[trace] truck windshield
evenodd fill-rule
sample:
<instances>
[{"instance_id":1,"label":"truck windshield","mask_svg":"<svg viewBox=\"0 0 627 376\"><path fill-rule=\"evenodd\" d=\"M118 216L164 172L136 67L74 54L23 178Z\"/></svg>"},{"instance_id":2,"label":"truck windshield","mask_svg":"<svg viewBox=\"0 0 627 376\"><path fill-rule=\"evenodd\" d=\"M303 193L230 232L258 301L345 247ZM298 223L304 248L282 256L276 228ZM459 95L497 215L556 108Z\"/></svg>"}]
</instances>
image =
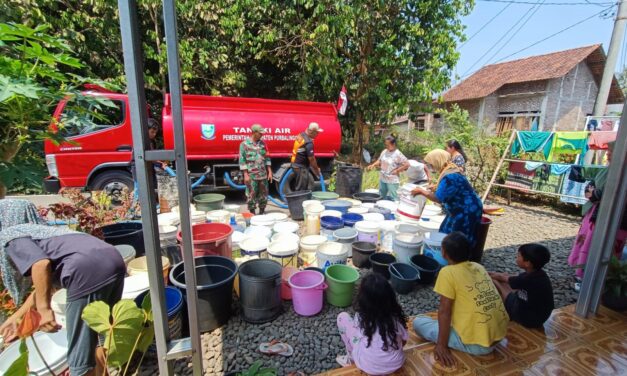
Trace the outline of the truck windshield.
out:
<instances>
[{"instance_id":1,"label":"truck windshield","mask_svg":"<svg viewBox=\"0 0 627 376\"><path fill-rule=\"evenodd\" d=\"M92 97L88 99L73 100L68 101L64 108L60 119L59 128L60 135L63 137L69 137L82 135L102 130L120 125L124 122L124 102L119 100L101 99Z\"/></svg>"}]
</instances>

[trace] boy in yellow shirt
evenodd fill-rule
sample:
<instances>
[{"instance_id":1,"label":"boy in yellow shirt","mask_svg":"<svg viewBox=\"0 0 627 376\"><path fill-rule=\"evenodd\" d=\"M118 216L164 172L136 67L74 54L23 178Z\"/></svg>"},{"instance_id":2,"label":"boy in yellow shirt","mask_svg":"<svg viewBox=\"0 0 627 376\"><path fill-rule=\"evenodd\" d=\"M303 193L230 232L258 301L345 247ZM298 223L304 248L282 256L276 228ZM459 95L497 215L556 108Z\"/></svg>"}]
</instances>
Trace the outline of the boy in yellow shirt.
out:
<instances>
[{"instance_id":1,"label":"boy in yellow shirt","mask_svg":"<svg viewBox=\"0 0 627 376\"><path fill-rule=\"evenodd\" d=\"M471 247L465 235L460 232L453 232L445 237L442 242L442 254L449 264L441 269L435 284L434 291L440 295L440 302L437 320L424 316L418 316L413 323L416 333L426 339L436 343L435 352L436 359L448 367L456 363L449 349L453 349L475 355L489 354L497 343L505 337L509 318L498 291L483 266L469 261Z\"/></svg>"}]
</instances>

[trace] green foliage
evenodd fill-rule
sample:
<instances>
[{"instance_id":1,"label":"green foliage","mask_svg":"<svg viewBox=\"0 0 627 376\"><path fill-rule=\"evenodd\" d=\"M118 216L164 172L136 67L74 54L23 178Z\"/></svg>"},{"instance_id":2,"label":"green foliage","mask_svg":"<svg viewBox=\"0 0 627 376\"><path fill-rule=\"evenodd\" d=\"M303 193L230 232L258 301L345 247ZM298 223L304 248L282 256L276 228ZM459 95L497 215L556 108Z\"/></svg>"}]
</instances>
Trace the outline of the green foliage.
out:
<instances>
[{"instance_id":1,"label":"green foliage","mask_svg":"<svg viewBox=\"0 0 627 376\"><path fill-rule=\"evenodd\" d=\"M53 121L52 114L57 104L64 99L69 99L69 109L73 108L77 98L85 98L80 92L83 84L88 81L71 71L81 68L82 64L72 55L73 51L65 40L48 35L49 27L42 25L31 28L23 25L0 23L0 183L0 198L5 188L19 182L31 187L39 177L42 165L39 154L21 155L16 164L14 158L26 145L47 139L51 139L58 143L64 140L49 128ZM77 121L76 116L69 116L63 121ZM108 105L106 101L97 101L96 106ZM62 129L64 122L53 124ZM84 100L96 102L89 97Z\"/></svg>"},{"instance_id":2,"label":"green foliage","mask_svg":"<svg viewBox=\"0 0 627 376\"><path fill-rule=\"evenodd\" d=\"M154 339L154 331L150 306L144 301L143 308L138 308L133 300L124 299L117 302L111 311L107 304L101 301L91 302L83 311L82 318L92 330L105 336L104 346L107 351L107 365L120 369L129 362L136 351L145 352ZM127 364L124 374L129 369Z\"/></svg>"},{"instance_id":3,"label":"green foliage","mask_svg":"<svg viewBox=\"0 0 627 376\"><path fill-rule=\"evenodd\" d=\"M274 368L261 368L263 364L259 359L258 361L254 362L248 370L238 373L238 376L276 376L278 371Z\"/></svg>"},{"instance_id":4,"label":"green foliage","mask_svg":"<svg viewBox=\"0 0 627 376\"><path fill-rule=\"evenodd\" d=\"M19 355L7 370L5 374L7 376L24 376L28 375L28 355L29 357L28 349L26 343L26 338L20 340L19 351Z\"/></svg>"},{"instance_id":5,"label":"green foliage","mask_svg":"<svg viewBox=\"0 0 627 376\"><path fill-rule=\"evenodd\" d=\"M612 257L608 266L608 270L606 279L605 284L605 291L610 293L616 297L627 297L627 263L621 262L617 257L613 256Z\"/></svg>"}]
</instances>

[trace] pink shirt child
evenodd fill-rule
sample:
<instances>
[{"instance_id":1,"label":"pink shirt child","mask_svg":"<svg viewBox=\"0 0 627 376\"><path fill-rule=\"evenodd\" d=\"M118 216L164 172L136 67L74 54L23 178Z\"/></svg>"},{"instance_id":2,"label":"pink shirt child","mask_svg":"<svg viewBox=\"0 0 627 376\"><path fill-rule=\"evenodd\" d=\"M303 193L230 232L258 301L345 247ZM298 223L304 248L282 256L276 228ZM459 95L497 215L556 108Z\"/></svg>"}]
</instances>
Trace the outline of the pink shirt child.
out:
<instances>
[{"instance_id":1,"label":"pink shirt child","mask_svg":"<svg viewBox=\"0 0 627 376\"><path fill-rule=\"evenodd\" d=\"M359 324L359 316L356 314L354 319L347 313L343 312L337 317L337 322L341 337L352 360L359 369L370 375L386 375L394 372L402 367L405 360L403 349L403 345L408 339L408 333L405 327L399 322L397 328L397 338L398 350L394 349L389 343L387 352L383 350L383 341L378 331L373 335L370 346L368 348L368 339L361 331Z\"/></svg>"}]
</instances>

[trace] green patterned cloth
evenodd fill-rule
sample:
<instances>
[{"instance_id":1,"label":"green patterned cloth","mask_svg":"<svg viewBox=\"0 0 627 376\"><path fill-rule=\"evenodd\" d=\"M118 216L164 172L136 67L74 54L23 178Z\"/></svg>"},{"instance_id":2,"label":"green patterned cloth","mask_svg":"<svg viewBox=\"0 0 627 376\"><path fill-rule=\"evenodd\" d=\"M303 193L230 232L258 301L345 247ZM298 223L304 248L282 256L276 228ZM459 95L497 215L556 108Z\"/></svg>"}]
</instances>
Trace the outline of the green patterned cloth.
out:
<instances>
[{"instance_id":1,"label":"green patterned cloth","mask_svg":"<svg viewBox=\"0 0 627 376\"><path fill-rule=\"evenodd\" d=\"M254 142L251 137L240 143L240 151L239 160L240 170L244 171L244 170L248 171L249 175L252 180L266 180L268 176L267 173L267 166L271 166L271 163L265 143L261 140Z\"/></svg>"}]
</instances>

